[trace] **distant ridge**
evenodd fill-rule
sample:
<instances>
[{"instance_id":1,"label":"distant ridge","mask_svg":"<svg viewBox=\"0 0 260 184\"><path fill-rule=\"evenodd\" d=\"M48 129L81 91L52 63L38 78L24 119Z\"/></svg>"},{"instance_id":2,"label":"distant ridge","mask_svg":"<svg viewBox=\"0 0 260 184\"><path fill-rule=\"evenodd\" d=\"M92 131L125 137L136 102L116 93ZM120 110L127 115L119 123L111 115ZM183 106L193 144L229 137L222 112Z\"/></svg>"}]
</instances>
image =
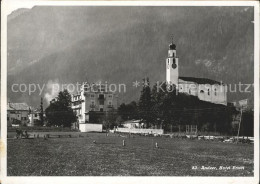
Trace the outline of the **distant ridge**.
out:
<instances>
[{"instance_id":1,"label":"distant ridge","mask_svg":"<svg viewBox=\"0 0 260 184\"><path fill-rule=\"evenodd\" d=\"M8 97L10 101L25 102L32 106L38 106L40 95L36 93L30 96L26 93L11 93L11 84L16 83L35 83L41 85L46 84L50 81L57 81L62 84L82 82L87 78L94 82L100 80L110 83L124 83L128 86L126 93L119 94L121 102L128 102L139 99L140 88L133 88L133 82L137 80L141 82L144 77L149 77L151 86L158 81L166 81L165 61L169 44L173 35L177 50L177 54L179 58L180 76L191 76L195 78L207 78L233 85L239 83L252 84L254 80L254 39L253 8L249 7L90 7L65 7L37 6L28 10L20 10L12 16L12 21L8 21ZM246 98L253 98L253 93L228 93L228 102ZM47 93L48 88L44 89L42 96Z\"/></svg>"},{"instance_id":2,"label":"distant ridge","mask_svg":"<svg viewBox=\"0 0 260 184\"><path fill-rule=\"evenodd\" d=\"M15 17L20 16L25 13L31 10L28 8L21 8L16 10L15 9L12 13L11 11L11 14L8 15L7 20L8 21L12 21L10 20L17 18Z\"/></svg>"}]
</instances>

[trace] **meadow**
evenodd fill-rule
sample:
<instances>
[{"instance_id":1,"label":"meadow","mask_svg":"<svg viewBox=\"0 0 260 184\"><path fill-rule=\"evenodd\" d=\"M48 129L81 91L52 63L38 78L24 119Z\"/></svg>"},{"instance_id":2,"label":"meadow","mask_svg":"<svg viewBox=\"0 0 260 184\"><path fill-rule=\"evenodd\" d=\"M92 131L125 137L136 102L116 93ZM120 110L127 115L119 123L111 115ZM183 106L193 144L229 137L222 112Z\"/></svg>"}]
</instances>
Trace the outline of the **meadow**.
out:
<instances>
[{"instance_id":1,"label":"meadow","mask_svg":"<svg viewBox=\"0 0 260 184\"><path fill-rule=\"evenodd\" d=\"M254 151L253 144L238 144L199 140L160 137L130 136L113 134L97 133L85 133L71 132L66 134L72 134L72 138L50 138L46 140L42 138L26 139L8 139L7 144L7 170L8 176L253 176L253 157ZM159 148L154 147L157 142ZM125 141L125 146L122 145L124 139Z\"/></svg>"}]
</instances>

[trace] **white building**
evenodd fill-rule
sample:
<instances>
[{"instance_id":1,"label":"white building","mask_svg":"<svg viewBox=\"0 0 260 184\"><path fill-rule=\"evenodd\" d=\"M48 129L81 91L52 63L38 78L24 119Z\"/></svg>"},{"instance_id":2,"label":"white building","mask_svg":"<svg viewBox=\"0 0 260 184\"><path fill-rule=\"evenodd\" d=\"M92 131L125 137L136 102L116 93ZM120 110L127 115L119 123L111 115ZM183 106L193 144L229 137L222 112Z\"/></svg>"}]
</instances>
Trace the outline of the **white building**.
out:
<instances>
[{"instance_id":1,"label":"white building","mask_svg":"<svg viewBox=\"0 0 260 184\"><path fill-rule=\"evenodd\" d=\"M30 124L29 122L28 126L35 126L39 125L39 124L41 120L41 111L39 109L35 109L31 107L30 106L29 118ZM45 117L45 113L43 111L43 117Z\"/></svg>"},{"instance_id":2,"label":"white building","mask_svg":"<svg viewBox=\"0 0 260 184\"><path fill-rule=\"evenodd\" d=\"M183 77L179 76L179 59L176 55L176 45L172 43L169 46L168 54L168 58L166 60L166 81L168 85L175 85L178 92L182 93L186 93L190 95L197 96L200 100L209 102L217 104L227 105L227 86L224 84L220 82L214 80L203 78L187 77Z\"/></svg>"},{"instance_id":3,"label":"white building","mask_svg":"<svg viewBox=\"0 0 260 184\"><path fill-rule=\"evenodd\" d=\"M97 127L100 131L100 126L96 125L98 124L102 124L102 122L108 114L110 111L110 114L113 110L117 110L118 106L117 101L118 103L117 95L109 91L107 85L98 83L94 83L90 84L88 83L84 83L81 87L79 92L76 94L72 95L72 108L73 110L76 114L78 118L79 128L83 127L85 127L81 129L87 129L86 126L90 129L96 129L92 127L95 127ZM102 130L102 126L101 125L101 130ZM92 126L91 128L90 125Z\"/></svg>"},{"instance_id":4,"label":"white building","mask_svg":"<svg viewBox=\"0 0 260 184\"><path fill-rule=\"evenodd\" d=\"M141 120L127 120L129 121L125 121L123 124L124 129L125 128L130 128L128 129L135 128L143 128L144 127L144 123L141 123Z\"/></svg>"}]
</instances>

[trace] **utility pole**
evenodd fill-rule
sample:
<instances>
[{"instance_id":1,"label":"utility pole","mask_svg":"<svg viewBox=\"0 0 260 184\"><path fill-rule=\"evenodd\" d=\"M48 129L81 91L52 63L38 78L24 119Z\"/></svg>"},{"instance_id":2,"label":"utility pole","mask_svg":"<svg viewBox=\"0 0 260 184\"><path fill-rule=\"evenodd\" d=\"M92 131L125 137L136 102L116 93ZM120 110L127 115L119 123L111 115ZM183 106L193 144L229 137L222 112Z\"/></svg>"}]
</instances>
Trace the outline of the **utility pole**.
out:
<instances>
[{"instance_id":1,"label":"utility pole","mask_svg":"<svg viewBox=\"0 0 260 184\"><path fill-rule=\"evenodd\" d=\"M242 119L243 110L248 106L248 99L243 99L245 100L241 100L239 101L240 109L240 119L238 128L237 139L236 143L238 143L240 130Z\"/></svg>"},{"instance_id":2,"label":"utility pole","mask_svg":"<svg viewBox=\"0 0 260 184\"><path fill-rule=\"evenodd\" d=\"M243 108L241 106L240 111L240 119L238 129L237 138L237 142L235 143L238 143L239 136L241 123L242 119Z\"/></svg>"},{"instance_id":3,"label":"utility pole","mask_svg":"<svg viewBox=\"0 0 260 184\"><path fill-rule=\"evenodd\" d=\"M180 134L180 125L178 125L179 131L179 136Z\"/></svg>"},{"instance_id":4,"label":"utility pole","mask_svg":"<svg viewBox=\"0 0 260 184\"><path fill-rule=\"evenodd\" d=\"M107 112L108 114L108 109L107 108L105 113L106 119L106 128L108 133L109 127L108 119L108 115Z\"/></svg>"}]
</instances>

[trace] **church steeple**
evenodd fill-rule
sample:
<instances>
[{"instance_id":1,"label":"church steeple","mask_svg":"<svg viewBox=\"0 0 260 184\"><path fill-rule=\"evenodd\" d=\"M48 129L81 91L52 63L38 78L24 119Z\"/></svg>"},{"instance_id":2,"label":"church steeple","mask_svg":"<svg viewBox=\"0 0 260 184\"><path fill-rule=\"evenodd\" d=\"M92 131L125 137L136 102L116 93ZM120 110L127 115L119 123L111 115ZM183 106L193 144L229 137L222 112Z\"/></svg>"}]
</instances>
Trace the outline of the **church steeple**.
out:
<instances>
[{"instance_id":1,"label":"church steeple","mask_svg":"<svg viewBox=\"0 0 260 184\"><path fill-rule=\"evenodd\" d=\"M166 79L167 83L172 85L173 84L177 86L178 84L178 79L179 75L178 68L178 58L176 56L176 46L172 39L172 43L169 44L168 57L166 60Z\"/></svg>"},{"instance_id":2,"label":"church steeple","mask_svg":"<svg viewBox=\"0 0 260 184\"><path fill-rule=\"evenodd\" d=\"M173 37L172 39L172 43L169 44L168 57L176 57L176 46L173 42Z\"/></svg>"},{"instance_id":3,"label":"church steeple","mask_svg":"<svg viewBox=\"0 0 260 184\"><path fill-rule=\"evenodd\" d=\"M172 42L173 43L169 44L169 50L176 50L176 46L173 42L173 36L172 38Z\"/></svg>"}]
</instances>

